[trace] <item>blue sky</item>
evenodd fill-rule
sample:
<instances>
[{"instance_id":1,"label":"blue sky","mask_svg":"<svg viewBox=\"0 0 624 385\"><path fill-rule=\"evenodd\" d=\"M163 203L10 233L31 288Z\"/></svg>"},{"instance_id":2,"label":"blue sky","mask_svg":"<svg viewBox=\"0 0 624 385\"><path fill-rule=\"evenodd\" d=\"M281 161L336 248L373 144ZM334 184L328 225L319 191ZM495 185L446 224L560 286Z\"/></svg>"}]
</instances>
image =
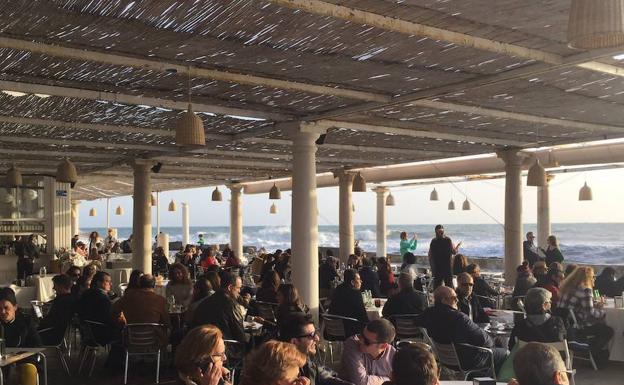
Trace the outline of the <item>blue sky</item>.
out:
<instances>
[{"instance_id":1,"label":"blue sky","mask_svg":"<svg viewBox=\"0 0 624 385\"><path fill-rule=\"evenodd\" d=\"M435 185L441 199L436 202L429 201L429 194L434 186L401 187L392 190L396 200L397 206L387 208L387 224L480 223L504 222L504 180L494 180L457 183L455 188L450 184ZM589 172L560 174L551 182L551 219L552 223L571 222L624 222L624 201L620 195L623 187L624 168ZM229 226L229 189L219 186L223 193L223 202L210 202L212 187L164 192L160 193L161 226L182 226L180 202L189 202L191 226ZM276 201L279 211L277 215L269 215L270 202L267 194L243 195L243 225L290 225L291 201L289 192L283 192L281 201ZM338 188L324 188L318 190L320 225L338 225ZM358 225L375 224L376 194L370 190L365 193L352 193L355 207L354 224ZM80 208L80 228L105 227L106 200L82 201ZM111 227L132 227L132 203L130 197L111 198ZM523 187L523 218L525 223L534 223L536 219L536 187ZM593 191L594 200L589 202L578 202L578 191L586 179ZM461 211L461 203L465 198L458 190L465 191L473 203L471 211ZM167 207L172 198L178 205L178 212L168 212ZM447 205L452 196L459 210L447 211ZM113 213L119 204L126 210L124 216L117 216ZM97 209L98 217L89 217L88 212L93 206ZM155 209L152 209L152 219L155 224Z\"/></svg>"}]
</instances>

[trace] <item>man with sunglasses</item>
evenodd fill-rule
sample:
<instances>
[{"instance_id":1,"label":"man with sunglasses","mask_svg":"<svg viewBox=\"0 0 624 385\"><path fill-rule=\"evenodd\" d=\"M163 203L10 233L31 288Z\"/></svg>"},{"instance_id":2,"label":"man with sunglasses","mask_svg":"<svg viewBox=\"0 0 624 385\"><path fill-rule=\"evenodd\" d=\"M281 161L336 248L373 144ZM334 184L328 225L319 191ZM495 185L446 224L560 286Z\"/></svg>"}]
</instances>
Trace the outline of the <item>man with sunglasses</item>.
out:
<instances>
[{"instance_id":1,"label":"man with sunglasses","mask_svg":"<svg viewBox=\"0 0 624 385\"><path fill-rule=\"evenodd\" d=\"M350 385L350 383L337 378L336 373L312 361L312 357L316 356L319 336L313 321L309 315L301 313L295 313L286 318L284 322L280 323L279 330L279 340L294 344L300 352L304 353L308 357L306 363L300 370L300 376L307 377L310 381L310 385Z\"/></svg>"},{"instance_id":2,"label":"man with sunglasses","mask_svg":"<svg viewBox=\"0 0 624 385\"><path fill-rule=\"evenodd\" d=\"M460 311L468 316L474 323L489 323L490 321L489 317L485 312L480 302L473 292L474 281L471 275L465 272L457 275L457 280L458 288L457 286L458 307Z\"/></svg>"},{"instance_id":3,"label":"man with sunglasses","mask_svg":"<svg viewBox=\"0 0 624 385\"><path fill-rule=\"evenodd\" d=\"M387 319L379 319L371 322L364 328L361 334L351 337L344 342L344 346L342 358L342 373L341 378L351 382L356 385L380 385L389 380L392 372L392 363L396 350L392 343L395 337L395 330L393 325Z\"/></svg>"}]
</instances>

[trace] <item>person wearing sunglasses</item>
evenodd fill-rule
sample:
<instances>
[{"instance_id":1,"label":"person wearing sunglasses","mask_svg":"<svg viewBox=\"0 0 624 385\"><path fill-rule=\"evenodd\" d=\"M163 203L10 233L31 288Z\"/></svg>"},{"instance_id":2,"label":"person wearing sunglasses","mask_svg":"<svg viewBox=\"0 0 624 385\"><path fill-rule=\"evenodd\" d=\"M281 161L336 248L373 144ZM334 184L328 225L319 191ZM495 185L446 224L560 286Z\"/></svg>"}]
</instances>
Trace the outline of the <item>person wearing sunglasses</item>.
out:
<instances>
[{"instance_id":1,"label":"person wearing sunglasses","mask_svg":"<svg viewBox=\"0 0 624 385\"><path fill-rule=\"evenodd\" d=\"M392 370L392 361L396 352L396 348L392 344L396 334L394 327L391 322L385 319L380 319L369 322L363 330L361 334L351 337L344 342L342 361L343 373L340 377L356 385L380 385L389 380Z\"/></svg>"},{"instance_id":2,"label":"person wearing sunglasses","mask_svg":"<svg viewBox=\"0 0 624 385\"><path fill-rule=\"evenodd\" d=\"M474 281L471 275L465 272L457 275L457 288L458 306L459 310L468 316L474 323L489 323L490 321L489 317L484 310L480 302L473 292Z\"/></svg>"},{"instance_id":3,"label":"person wearing sunglasses","mask_svg":"<svg viewBox=\"0 0 624 385\"><path fill-rule=\"evenodd\" d=\"M319 339L319 335L313 320L310 315L302 313L296 313L288 316L279 326L279 340L294 344L300 352L304 353L307 357L307 361L300 371L300 375L309 379L312 385L347 385L351 383L339 379L334 371L318 364L311 359L317 354L317 346Z\"/></svg>"},{"instance_id":4,"label":"person wearing sunglasses","mask_svg":"<svg viewBox=\"0 0 624 385\"><path fill-rule=\"evenodd\" d=\"M514 371L517 377L509 382L510 385L568 385L570 382L568 376L568 372L559 352L554 347L544 344L536 342L530 342L518 351L513 361Z\"/></svg>"}]
</instances>

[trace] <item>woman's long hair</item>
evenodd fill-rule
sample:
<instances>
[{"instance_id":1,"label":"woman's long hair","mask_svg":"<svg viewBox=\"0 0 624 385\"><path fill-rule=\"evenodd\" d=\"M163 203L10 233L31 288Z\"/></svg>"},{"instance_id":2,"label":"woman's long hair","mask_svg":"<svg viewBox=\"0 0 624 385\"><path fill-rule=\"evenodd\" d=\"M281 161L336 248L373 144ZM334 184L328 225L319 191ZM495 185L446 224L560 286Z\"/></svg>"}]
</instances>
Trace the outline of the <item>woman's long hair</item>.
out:
<instances>
[{"instance_id":1,"label":"woman's long hair","mask_svg":"<svg viewBox=\"0 0 624 385\"><path fill-rule=\"evenodd\" d=\"M570 275L565 278L560 287L560 296L570 293L580 287L588 288L593 290L593 285L594 271L592 267L588 266L578 266Z\"/></svg>"}]
</instances>

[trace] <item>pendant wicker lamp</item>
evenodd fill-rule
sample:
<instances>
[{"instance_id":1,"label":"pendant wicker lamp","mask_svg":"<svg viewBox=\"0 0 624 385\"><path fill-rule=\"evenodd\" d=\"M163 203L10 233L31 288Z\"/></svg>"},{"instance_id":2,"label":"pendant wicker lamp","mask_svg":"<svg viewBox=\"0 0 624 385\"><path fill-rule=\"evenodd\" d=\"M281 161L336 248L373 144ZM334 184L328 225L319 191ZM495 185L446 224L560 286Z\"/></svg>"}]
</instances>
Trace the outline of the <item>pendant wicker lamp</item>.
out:
<instances>
[{"instance_id":1,"label":"pendant wicker lamp","mask_svg":"<svg viewBox=\"0 0 624 385\"><path fill-rule=\"evenodd\" d=\"M191 103L189 103L187 110L177 122L175 133L175 140L177 145L182 146L205 146L205 135L203 121L193 112Z\"/></svg>"},{"instance_id":2,"label":"pendant wicker lamp","mask_svg":"<svg viewBox=\"0 0 624 385\"><path fill-rule=\"evenodd\" d=\"M536 157L535 163L529 168L527 178L527 186L537 186L542 187L547 184L546 177L546 172L544 168Z\"/></svg>"},{"instance_id":3,"label":"pendant wicker lamp","mask_svg":"<svg viewBox=\"0 0 624 385\"><path fill-rule=\"evenodd\" d=\"M172 199L170 203L169 202L168 211L173 212L175 212L177 209L176 203Z\"/></svg>"},{"instance_id":4,"label":"pendant wicker lamp","mask_svg":"<svg viewBox=\"0 0 624 385\"><path fill-rule=\"evenodd\" d=\"M156 206L157 202L156 197L155 198L154 194L151 194L150 196L151 206Z\"/></svg>"},{"instance_id":5,"label":"pendant wicker lamp","mask_svg":"<svg viewBox=\"0 0 624 385\"><path fill-rule=\"evenodd\" d=\"M430 201L438 201L439 199L438 193L436 189L434 188L430 194Z\"/></svg>"},{"instance_id":6,"label":"pendant wicker lamp","mask_svg":"<svg viewBox=\"0 0 624 385\"><path fill-rule=\"evenodd\" d=\"M593 194L591 188L587 185L586 181L579 191L579 201L592 201L593 199Z\"/></svg>"},{"instance_id":7,"label":"pendant wicker lamp","mask_svg":"<svg viewBox=\"0 0 624 385\"><path fill-rule=\"evenodd\" d=\"M77 183L78 177L75 165L67 158L65 158L57 165L56 181L63 183L70 183L74 184Z\"/></svg>"},{"instance_id":8,"label":"pendant wicker lamp","mask_svg":"<svg viewBox=\"0 0 624 385\"><path fill-rule=\"evenodd\" d=\"M358 172L354 178L353 181L352 188L352 192L366 192L366 181L364 177L362 176L360 172Z\"/></svg>"},{"instance_id":9,"label":"pendant wicker lamp","mask_svg":"<svg viewBox=\"0 0 624 385\"><path fill-rule=\"evenodd\" d=\"M124 211L123 207L119 206L116 209L115 214L119 216L124 215Z\"/></svg>"},{"instance_id":10,"label":"pendant wicker lamp","mask_svg":"<svg viewBox=\"0 0 624 385\"><path fill-rule=\"evenodd\" d=\"M211 200L214 201L222 201L222 193L218 190L218 186L217 188L216 186L212 193Z\"/></svg>"},{"instance_id":11,"label":"pendant wicker lamp","mask_svg":"<svg viewBox=\"0 0 624 385\"><path fill-rule=\"evenodd\" d=\"M624 44L624 0L572 0L570 10L568 28L568 42L571 47L583 49L593 49L618 46Z\"/></svg>"},{"instance_id":12,"label":"pendant wicker lamp","mask_svg":"<svg viewBox=\"0 0 624 385\"><path fill-rule=\"evenodd\" d=\"M448 210L455 210L455 204L453 200L451 198L451 200L448 204Z\"/></svg>"},{"instance_id":13,"label":"pendant wicker lamp","mask_svg":"<svg viewBox=\"0 0 624 385\"><path fill-rule=\"evenodd\" d=\"M269 192L269 199L272 200L277 200L281 199L281 192L278 186L274 183Z\"/></svg>"},{"instance_id":14,"label":"pendant wicker lamp","mask_svg":"<svg viewBox=\"0 0 624 385\"><path fill-rule=\"evenodd\" d=\"M395 206L395 199L391 192L390 192L386 199L385 205L388 206Z\"/></svg>"},{"instance_id":15,"label":"pendant wicker lamp","mask_svg":"<svg viewBox=\"0 0 624 385\"><path fill-rule=\"evenodd\" d=\"M471 210L471 206L469 200L466 198L462 205L462 210L467 211Z\"/></svg>"},{"instance_id":16,"label":"pendant wicker lamp","mask_svg":"<svg viewBox=\"0 0 624 385\"><path fill-rule=\"evenodd\" d=\"M6 183L7 187L12 188L14 188L19 187L23 185L23 179L21 174L19 170L13 165L11 165L11 167L7 170L6 177Z\"/></svg>"},{"instance_id":17,"label":"pendant wicker lamp","mask_svg":"<svg viewBox=\"0 0 624 385\"><path fill-rule=\"evenodd\" d=\"M276 205L274 202L270 207L270 214L277 214L278 210Z\"/></svg>"},{"instance_id":18,"label":"pendant wicker lamp","mask_svg":"<svg viewBox=\"0 0 624 385\"><path fill-rule=\"evenodd\" d=\"M89 212L89 216L92 217L93 217L97 216L97 212L95 208L91 208Z\"/></svg>"}]
</instances>

